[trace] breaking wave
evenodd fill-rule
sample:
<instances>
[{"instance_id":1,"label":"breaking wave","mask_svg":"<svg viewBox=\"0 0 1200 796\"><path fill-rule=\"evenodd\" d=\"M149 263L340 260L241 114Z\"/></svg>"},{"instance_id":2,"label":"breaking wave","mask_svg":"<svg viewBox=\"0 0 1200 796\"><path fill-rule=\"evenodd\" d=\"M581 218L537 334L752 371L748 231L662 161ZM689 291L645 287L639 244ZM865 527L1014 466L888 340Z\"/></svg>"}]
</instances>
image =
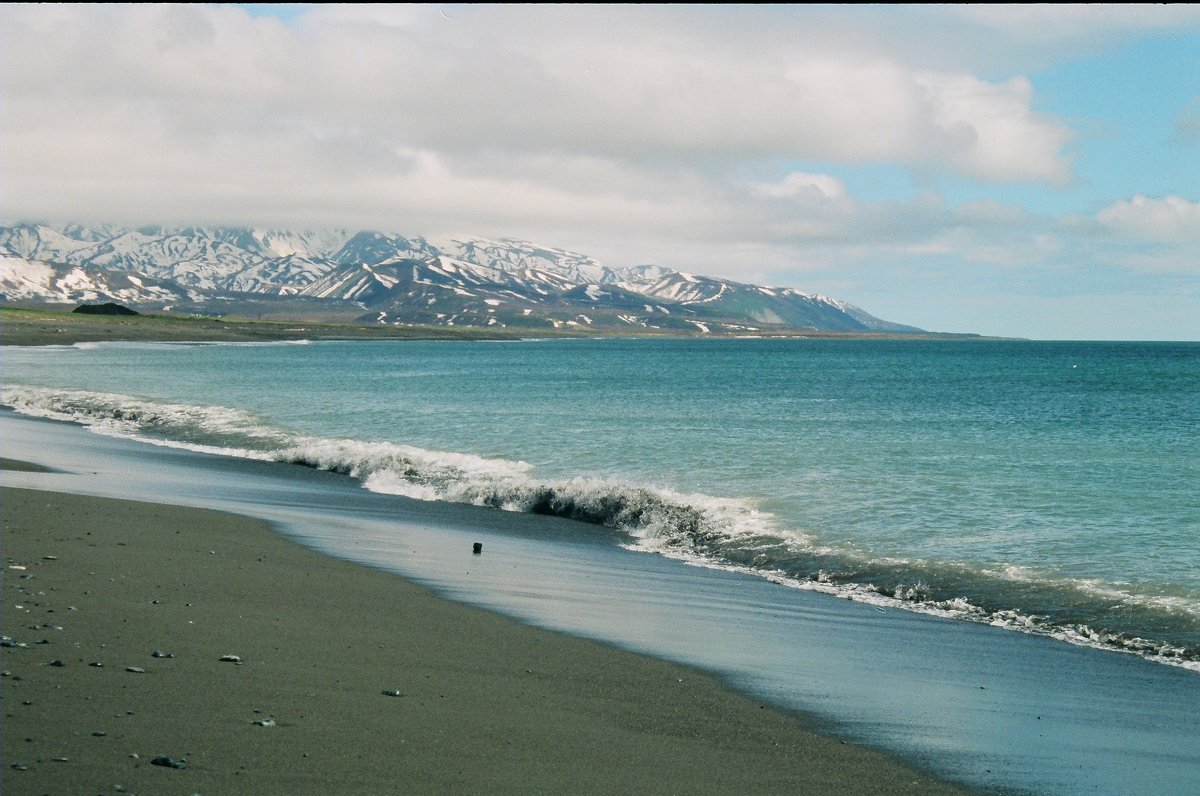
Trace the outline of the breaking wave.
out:
<instances>
[{"instance_id":1,"label":"breaking wave","mask_svg":"<svg viewBox=\"0 0 1200 796\"><path fill-rule=\"evenodd\" d=\"M581 477L559 480L540 479L526 462L431 450L391 442L322 438L272 426L247 410L152 401L126 395L14 385L0 389L0 402L20 413L81 424L98 433L222 455L288 463L341 473L360 481L368 490L418 499L458 502L512 511L557 516L621 531L630 549L661 554L696 565L749 573L779 583L872 604L882 610L895 608L987 624L1089 646L1127 652L1200 672L1200 602L1190 596L1142 594L1113 584L1053 576L1016 566L984 568L959 563L871 556L852 549L823 545L809 533L783 527L777 518L747 500L681 492L618 480Z\"/></svg>"}]
</instances>

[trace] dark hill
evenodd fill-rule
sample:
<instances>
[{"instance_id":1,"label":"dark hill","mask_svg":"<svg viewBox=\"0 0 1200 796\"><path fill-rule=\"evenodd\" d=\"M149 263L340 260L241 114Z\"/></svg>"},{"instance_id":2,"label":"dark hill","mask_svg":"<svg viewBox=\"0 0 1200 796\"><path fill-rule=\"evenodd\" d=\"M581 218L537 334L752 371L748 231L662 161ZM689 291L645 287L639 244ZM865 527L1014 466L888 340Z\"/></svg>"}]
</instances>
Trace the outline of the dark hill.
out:
<instances>
[{"instance_id":1,"label":"dark hill","mask_svg":"<svg viewBox=\"0 0 1200 796\"><path fill-rule=\"evenodd\" d=\"M73 310L74 313L96 315L123 316L138 316L140 313L119 304L108 302L108 303L93 305L81 305Z\"/></svg>"}]
</instances>

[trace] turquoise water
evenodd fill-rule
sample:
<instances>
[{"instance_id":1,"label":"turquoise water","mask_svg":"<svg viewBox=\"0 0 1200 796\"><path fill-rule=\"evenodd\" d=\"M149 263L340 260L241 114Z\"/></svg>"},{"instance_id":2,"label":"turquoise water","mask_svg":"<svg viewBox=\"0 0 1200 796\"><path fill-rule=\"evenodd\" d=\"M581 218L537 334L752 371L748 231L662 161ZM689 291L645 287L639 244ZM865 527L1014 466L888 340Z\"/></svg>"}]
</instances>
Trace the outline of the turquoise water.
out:
<instances>
[{"instance_id":1,"label":"turquoise water","mask_svg":"<svg viewBox=\"0 0 1200 796\"><path fill-rule=\"evenodd\" d=\"M626 546L706 565L749 571L787 585L1124 651L1200 669L1200 344L971 341L688 340L573 340L490 343L436 342L313 343L308 345L91 345L3 350L4 403L24 412L79 420L101 431L259 458L274 458L349 472L371 490L569 516L621 529Z\"/></svg>"}]
</instances>

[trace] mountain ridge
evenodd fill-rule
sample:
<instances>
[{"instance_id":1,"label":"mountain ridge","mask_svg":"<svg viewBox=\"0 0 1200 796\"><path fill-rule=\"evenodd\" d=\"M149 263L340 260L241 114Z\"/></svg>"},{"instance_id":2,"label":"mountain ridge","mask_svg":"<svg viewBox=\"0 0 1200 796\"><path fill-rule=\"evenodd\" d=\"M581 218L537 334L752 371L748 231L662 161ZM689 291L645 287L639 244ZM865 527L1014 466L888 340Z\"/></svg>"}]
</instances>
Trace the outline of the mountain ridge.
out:
<instances>
[{"instance_id":1,"label":"mountain ridge","mask_svg":"<svg viewBox=\"0 0 1200 796\"><path fill-rule=\"evenodd\" d=\"M233 310L286 317L288 310L321 311L363 323L478 327L636 329L724 334L747 334L785 330L921 333L917 327L885 321L842 301L789 288L759 286L652 265L612 268L585 254L511 238L454 237L434 242L422 237L370 230L297 231L259 227L189 226L177 227L23 223L0 227L0 301L61 304L108 300L150 310L219 314Z\"/></svg>"}]
</instances>

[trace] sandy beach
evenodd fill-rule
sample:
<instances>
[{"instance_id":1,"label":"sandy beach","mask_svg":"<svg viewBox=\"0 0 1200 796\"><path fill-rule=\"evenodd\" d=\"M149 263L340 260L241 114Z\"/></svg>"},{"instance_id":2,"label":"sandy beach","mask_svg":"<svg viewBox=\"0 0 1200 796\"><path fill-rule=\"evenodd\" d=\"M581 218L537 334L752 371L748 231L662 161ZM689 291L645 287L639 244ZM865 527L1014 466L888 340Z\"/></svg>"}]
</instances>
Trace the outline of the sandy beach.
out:
<instances>
[{"instance_id":1,"label":"sandy beach","mask_svg":"<svg viewBox=\"0 0 1200 796\"><path fill-rule=\"evenodd\" d=\"M283 538L261 521L210 511L5 487L3 494L4 589L3 790L8 794L45 793L573 792L951 793L958 792L879 753L815 732L799 717L766 707L693 670L524 625L488 612L449 602L398 576L321 555Z\"/></svg>"}]
</instances>

